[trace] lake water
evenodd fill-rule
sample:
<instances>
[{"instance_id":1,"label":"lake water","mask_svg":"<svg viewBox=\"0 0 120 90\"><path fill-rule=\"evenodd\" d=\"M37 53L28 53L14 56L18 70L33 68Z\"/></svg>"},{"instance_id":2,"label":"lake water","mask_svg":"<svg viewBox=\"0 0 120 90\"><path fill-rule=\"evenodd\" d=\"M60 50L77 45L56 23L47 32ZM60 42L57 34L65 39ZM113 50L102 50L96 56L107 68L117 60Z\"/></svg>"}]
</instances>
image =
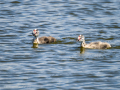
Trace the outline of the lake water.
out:
<instances>
[{"instance_id":1,"label":"lake water","mask_svg":"<svg viewBox=\"0 0 120 90\"><path fill-rule=\"evenodd\" d=\"M120 90L120 0L0 0L0 90ZM86 40L86 44L95 41L101 41L110 43L112 47L106 50L90 49L84 49L80 47L80 42L76 42L77 38L81 34L85 35ZM33 48L32 39L33 39L32 32L36 27L40 32L40 36L52 36L56 38L57 42L50 44L46 44L40 45L36 48Z\"/></svg>"}]
</instances>

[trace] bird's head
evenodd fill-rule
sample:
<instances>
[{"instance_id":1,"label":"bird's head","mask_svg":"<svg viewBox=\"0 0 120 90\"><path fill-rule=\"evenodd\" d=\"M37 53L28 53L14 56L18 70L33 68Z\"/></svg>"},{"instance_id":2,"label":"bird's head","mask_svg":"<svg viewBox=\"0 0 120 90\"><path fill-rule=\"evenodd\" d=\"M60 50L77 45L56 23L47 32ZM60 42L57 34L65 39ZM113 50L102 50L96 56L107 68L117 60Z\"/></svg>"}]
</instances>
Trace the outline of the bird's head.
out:
<instances>
[{"instance_id":1,"label":"bird's head","mask_svg":"<svg viewBox=\"0 0 120 90\"><path fill-rule=\"evenodd\" d=\"M78 41L84 41L85 39L86 38L82 35L79 35L78 38L77 42Z\"/></svg>"},{"instance_id":2,"label":"bird's head","mask_svg":"<svg viewBox=\"0 0 120 90\"><path fill-rule=\"evenodd\" d=\"M32 33L33 36L38 37L39 36L39 32L38 29L34 29Z\"/></svg>"}]
</instances>

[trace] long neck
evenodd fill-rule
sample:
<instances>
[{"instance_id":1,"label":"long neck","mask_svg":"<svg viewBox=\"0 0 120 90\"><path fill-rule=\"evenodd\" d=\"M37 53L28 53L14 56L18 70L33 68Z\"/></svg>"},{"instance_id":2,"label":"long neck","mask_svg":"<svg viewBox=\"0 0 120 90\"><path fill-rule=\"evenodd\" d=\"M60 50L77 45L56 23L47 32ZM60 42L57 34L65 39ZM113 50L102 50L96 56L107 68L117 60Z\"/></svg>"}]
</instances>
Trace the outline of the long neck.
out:
<instances>
[{"instance_id":1,"label":"long neck","mask_svg":"<svg viewBox=\"0 0 120 90\"><path fill-rule=\"evenodd\" d=\"M39 37L34 36L33 39L34 40L38 38Z\"/></svg>"},{"instance_id":2,"label":"long neck","mask_svg":"<svg viewBox=\"0 0 120 90\"><path fill-rule=\"evenodd\" d=\"M82 47L85 47L86 44L84 39L82 42Z\"/></svg>"},{"instance_id":3,"label":"long neck","mask_svg":"<svg viewBox=\"0 0 120 90\"><path fill-rule=\"evenodd\" d=\"M39 38L37 36L33 38L33 43L39 43Z\"/></svg>"}]
</instances>

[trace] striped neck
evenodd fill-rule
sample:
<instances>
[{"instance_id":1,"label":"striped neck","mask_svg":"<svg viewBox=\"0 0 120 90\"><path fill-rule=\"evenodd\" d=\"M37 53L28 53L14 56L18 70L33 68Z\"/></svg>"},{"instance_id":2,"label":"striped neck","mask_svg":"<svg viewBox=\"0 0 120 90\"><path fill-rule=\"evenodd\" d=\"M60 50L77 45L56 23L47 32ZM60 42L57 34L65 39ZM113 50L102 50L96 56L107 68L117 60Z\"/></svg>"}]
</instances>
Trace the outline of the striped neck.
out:
<instances>
[{"instance_id":1,"label":"striped neck","mask_svg":"<svg viewBox=\"0 0 120 90\"><path fill-rule=\"evenodd\" d=\"M39 44L40 42L38 37L34 37L33 39L33 43Z\"/></svg>"},{"instance_id":2,"label":"striped neck","mask_svg":"<svg viewBox=\"0 0 120 90\"><path fill-rule=\"evenodd\" d=\"M85 47L86 44L84 39L82 42L82 47Z\"/></svg>"},{"instance_id":3,"label":"striped neck","mask_svg":"<svg viewBox=\"0 0 120 90\"><path fill-rule=\"evenodd\" d=\"M37 38L37 42L39 45L40 41L39 43L39 38L37 36L36 40Z\"/></svg>"}]
</instances>

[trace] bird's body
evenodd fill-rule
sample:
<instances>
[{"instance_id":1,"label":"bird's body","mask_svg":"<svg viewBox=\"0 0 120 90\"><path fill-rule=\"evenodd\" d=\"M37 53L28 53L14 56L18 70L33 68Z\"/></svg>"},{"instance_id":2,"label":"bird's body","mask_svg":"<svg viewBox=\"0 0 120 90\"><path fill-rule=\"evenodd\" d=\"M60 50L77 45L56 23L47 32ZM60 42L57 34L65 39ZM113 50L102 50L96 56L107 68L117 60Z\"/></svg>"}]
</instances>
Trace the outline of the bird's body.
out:
<instances>
[{"instance_id":1,"label":"bird's body","mask_svg":"<svg viewBox=\"0 0 120 90\"><path fill-rule=\"evenodd\" d=\"M45 44L55 42L57 40L53 37L49 36L50 37L42 36L44 37L39 37L38 39L38 37L32 41L34 42L32 43L39 44Z\"/></svg>"},{"instance_id":2,"label":"bird's body","mask_svg":"<svg viewBox=\"0 0 120 90\"><path fill-rule=\"evenodd\" d=\"M112 46L108 43L99 41L100 42L92 42L88 44L85 43L85 39L83 35L79 35L78 40L78 41L82 41L82 47L86 48L97 49L106 49L111 47Z\"/></svg>"},{"instance_id":3,"label":"bird's body","mask_svg":"<svg viewBox=\"0 0 120 90\"><path fill-rule=\"evenodd\" d=\"M33 38L33 44L45 44L55 42L56 40L54 37L50 36L46 37L46 36L41 37L37 37L39 36L39 31L37 29L33 30L33 34L32 32L33 36L35 36L34 40Z\"/></svg>"}]
</instances>

